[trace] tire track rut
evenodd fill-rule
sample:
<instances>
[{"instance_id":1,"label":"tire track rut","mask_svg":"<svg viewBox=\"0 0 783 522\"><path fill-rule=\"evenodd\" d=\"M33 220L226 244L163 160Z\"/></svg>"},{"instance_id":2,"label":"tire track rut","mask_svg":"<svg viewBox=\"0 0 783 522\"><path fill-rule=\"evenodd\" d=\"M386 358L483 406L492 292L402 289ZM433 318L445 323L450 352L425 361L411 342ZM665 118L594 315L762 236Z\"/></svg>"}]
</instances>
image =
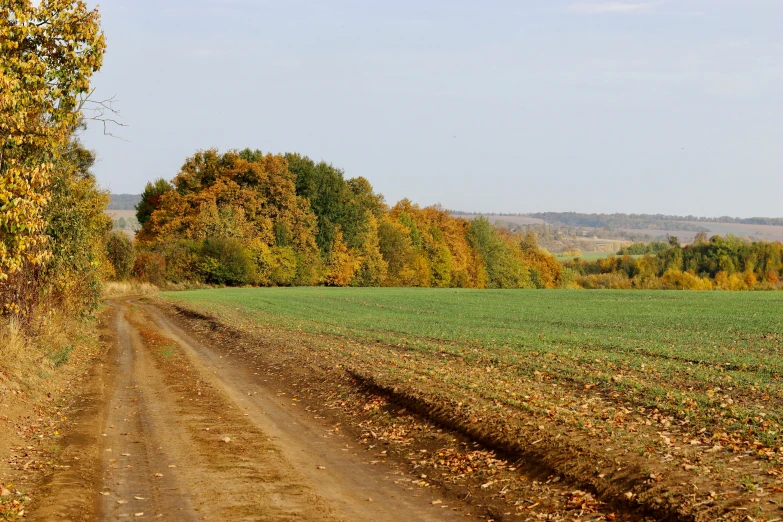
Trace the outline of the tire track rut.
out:
<instances>
[{"instance_id":1,"label":"tire track rut","mask_svg":"<svg viewBox=\"0 0 783 522\"><path fill-rule=\"evenodd\" d=\"M437 491L409 491L398 480L402 473L389 464L370 466L364 453L351 439L291 405L290 397L281 397L240 361L221 357L221 351L203 343L154 306L122 298L111 303L101 322L108 351L95 373L91 391L86 389L71 432L72 444L62 450L68 464L48 478L45 497L28 515L30 520L166 520L186 522L200 520L319 521L344 520L367 521L437 521L461 519L473 512L470 507L452 502L447 510L437 501Z\"/></svg>"}]
</instances>

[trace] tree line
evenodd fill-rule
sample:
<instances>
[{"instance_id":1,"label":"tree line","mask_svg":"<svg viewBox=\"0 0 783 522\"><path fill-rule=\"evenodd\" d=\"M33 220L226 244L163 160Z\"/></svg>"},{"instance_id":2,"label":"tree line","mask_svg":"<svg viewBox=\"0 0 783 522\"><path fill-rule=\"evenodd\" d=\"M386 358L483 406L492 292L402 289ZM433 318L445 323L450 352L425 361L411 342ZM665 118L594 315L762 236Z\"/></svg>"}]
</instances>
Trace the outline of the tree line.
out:
<instances>
[{"instance_id":1,"label":"tree line","mask_svg":"<svg viewBox=\"0 0 783 522\"><path fill-rule=\"evenodd\" d=\"M561 266L554 257L537 245L535 234L521 234L499 229L483 218L470 221L454 217L440 206L421 207L405 199L390 207L364 177L346 179L340 168L294 153L272 155L248 149L221 153L216 150L201 151L186 160L181 170L170 182L160 178L147 184L137 207L137 219L140 224L133 273L151 282L198 283L225 285L287 286L292 285L457 287L464 288L553 288L560 285Z\"/></svg>"},{"instance_id":2,"label":"tree line","mask_svg":"<svg viewBox=\"0 0 783 522\"><path fill-rule=\"evenodd\" d=\"M619 256L590 262L578 259L565 263L565 269L573 273L577 284L583 288L650 289L694 289L699 290L718 289L733 290L778 289L783 286L783 245L779 242L753 241L730 235L724 237L717 235L707 238L706 233L699 233L692 244L683 247L676 238L670 238L669 243L634 244L621 250ZM635 254L642 257L630 257Z\"/></svg>"}]
</instances>

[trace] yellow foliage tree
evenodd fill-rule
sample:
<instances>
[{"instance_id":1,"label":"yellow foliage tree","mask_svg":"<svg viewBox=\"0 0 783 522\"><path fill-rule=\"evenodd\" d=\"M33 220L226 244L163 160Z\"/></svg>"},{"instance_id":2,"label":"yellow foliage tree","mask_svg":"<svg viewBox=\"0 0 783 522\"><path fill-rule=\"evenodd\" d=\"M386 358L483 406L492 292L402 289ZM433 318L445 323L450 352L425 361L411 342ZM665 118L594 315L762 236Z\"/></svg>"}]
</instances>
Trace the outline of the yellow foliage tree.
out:
<instances>
[{"instance_id":1,"label":"yellow foliage tree","mask_svg":"<svg viewBox=\"0 0 783 522\"><path fill-rule=\"evenodd\" d=\"M7 0L0 4L0 282L29 264L39 265L50 256L46 246L45 224L41 213L49 198L48 189L54 162L57 158L59 148L67 143L81 116L80 97L90 91L90 76L101 67L105 45L98 12L88 10L84 1L62 0L43 0L37 7L27 0ZM14 303L3 302L3 309L13 311L18 306Z\"/></svg>"},{"instance_id":2,"label":"yellow foliage tree","mask_svg":"<svg viewBox=\"0 0 783 522\"><path fill-rule=\"evenodd\" d=\"M357 259L352 249L348 248L344 240L342 230L337 227L329 254L327 267L328 271L326 278L326 284L333 286L349 286L361 264L361 260Z\"/></svg>"},{"instance_id":3,"label":"yellow foliage tree","mask_svg":"<svg viewBox=\"0 0 783 522\"><path fill-rule=\"evenodd\" d=\"M385 278L388 270L388 265L381 254L378 230L378 223L374 215L368 211L365 216L364 225L363 230L358 234L360 242L358 257L360 258L360 265L351 284L357 286L380 286Z\"/></svg>"}]
</instances>

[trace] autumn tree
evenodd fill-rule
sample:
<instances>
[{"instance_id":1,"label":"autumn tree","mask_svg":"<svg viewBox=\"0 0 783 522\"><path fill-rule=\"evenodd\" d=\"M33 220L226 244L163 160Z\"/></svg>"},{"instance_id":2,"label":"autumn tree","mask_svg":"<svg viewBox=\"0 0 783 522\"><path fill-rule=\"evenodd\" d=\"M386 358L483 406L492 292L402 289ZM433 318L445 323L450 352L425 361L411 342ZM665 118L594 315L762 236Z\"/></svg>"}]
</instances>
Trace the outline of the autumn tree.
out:
<instances>
[{"instance_id":1,"label":"autumn tree","mask_svg":"<svg viewBox=\"0 0 783 522\"><path fill-rule=\"evenodd\" d=\"M372 213L368 211L364 221L362 229L358 235L358 246L356 250L359 254L359 266L354 278L350 283L355 286L368 287L380 286L385 279L388 271L388 264L381 253L378 221Z\"/></svg>"},{"instance_id":2,"label":"autumn tree","mask_svg":"<svg viewBox=\"0 0 783 522\"><path fill-rule=\"evenodd\" d=\"M348 247L345 243L342 232L338 226L333 239L333 245L330 246L327 266L328 270L326 278L326 284L333 286L349 286L361 264L361 260L357 258L353 250Z\"/></svg>"},{"instance_id":3,"label":"autumn tree","mask_svg":"<svg viewBox=\"0 0 783 522\"><path fill-rule=\"evenodd\" d=\"M101 296L101 283L109 274L104 240L112 225L110 217L104 213L109 199L108 193L100 189L95 178L90 170L95 161L95 154L85 149L78 140L74 139L61 149L53 165L48 203L42 210L42 218L46 224L44 230L51 254L42 267L41 278L43 298L49 306L57 305L61 308L76 314L89 313L97 307Z\"/></svg>"},{"instance_id":4,"label":"autumn tree","mask_svg":"<svg viewBox=\"0 0 783 522\"><path fill-rule=\"evenodd\" d=\"M135 247L132 239L124 232L114 231L109 234L106 243L106 255L113 269L112 277L119 281L127 280L131 274L135 263L136 255Z\"/></svg>"},{"instance_id":5,"label":"autumn tree","mask_svg":"<svg viewBox=\"0 0 783 522\"><path fill-rule=\"evenodd\" d=\"M374 193L371 184L364 178L345 179L343 171L325 162L316 163L308 157L288 152L285 156L289 169L295 177L296 191L297 195L307 200L317 219L316 241L324 257L328 256L329 250L339 227L348 246L354 249L360 248L368 214L380 219L386 210L383 197Z\"/></svg>"},{"instance_id":6,"label":"autumn tree","mask_svg":"<svg viewBox=\"0 0 783 522\"><path fill-rule=\"evenodd\" d=\"M480 217L471 221L468 236L472 245L481 256L485 264L487 283L487 288L518 288L525 285L529 280L529 271L522 263L516 254L513 246L500 235L500 231L496 228L484 217Z\"/></svg>"},{"instance_id":7,"label":"autumn tree","mask_svg":"<svg viewBox=\"0 0 783 522\"><path fill-rule=\"evenodd\" d=\"M402 224L387 217L378 224L379 248L387 267L386 276L382 281L382 286L407 286L411 281L412 274L411 267L415 254L409 232Z\"/></svg>"},{"instance_id":8,"label":"autumn tree","mask_svg":"<svg viewBox=\"0 0 783 522\"><path fill-rule=\"evenodd\" d=\"M90 78L101 66L105 45L97 10L88 10L85 2L68 0L44 0L37 6L28 0L7 0L0 5L0 279L7 288L9 276L18 272L26 265L39 266L49 257L50 250L46 243L45 226L42 211L49 199L52 172L60 150L69 140L79 121L82 100L90 91ZM16 305L4 299L3 309L13 311Z\"/></svg>"},{"instance_id":9,"label":"autumn tree","mask_svg":"<svg viewBox=\"0 0 783 522\"><path fill-rule=\"evenodd\" d=\"M177 259L167 258L167 266L188 266L205 252L199 245L209 240L229 239L238 241L258 268L257 274L248 274L248 281L256 281L261 284L316 284L323 279L323 267L315 237L316 221L306 200L296 195L295 180L284 157L248 150L230 151L222 154L215 150L202 151L187 159L180 172L172 181L173 189L162 194L159 204L142 227L138 237L142 245L167 255L175 253L184 257ZM175 250L170 246L184 240L195 242ZM217 241L215 245L235 244ZM221 258L211 255L212 260Z\"/></svg>"},{"instance_id":10,"label":"autumn tree","mask_svg":"<svg viewBox=\"0 0 783 522\"><path fill-rule=\"evenodd\" d=\"M160 178L152 182L147 183L141 195L141 201L135 207L137 220L140 225L144 225L148 220L152 213L160 206L163 195L172 190L171 186L164 178Z\"/></svg>"}]
</instances>

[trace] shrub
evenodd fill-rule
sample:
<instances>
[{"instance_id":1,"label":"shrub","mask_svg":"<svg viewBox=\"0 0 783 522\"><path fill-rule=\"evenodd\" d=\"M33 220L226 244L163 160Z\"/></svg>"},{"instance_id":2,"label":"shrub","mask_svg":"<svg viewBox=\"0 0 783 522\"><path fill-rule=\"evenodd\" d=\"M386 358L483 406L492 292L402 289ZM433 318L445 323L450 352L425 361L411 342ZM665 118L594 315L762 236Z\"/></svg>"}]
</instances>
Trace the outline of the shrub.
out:
<instances>
[{"instance_id":1,"label":"shrub","mask_svg":"<svg viewBox=\"0 0 783 522\"><path fill-rule=\"evenodd\" d=\"M121 281L127 280L130 276L133 269L136 256L135 248L132 240L126 233L114 231L110 233L106 243L107 257L113 268L114 272L114 279Z\"/></svg>"},{"instance_id":2,"label":"shrub","mask_svg":"<svg viewBox=\"0 0 783 522\"><path fill-rule=\"evenodd\" d=\"M197 263L198 269L207 283L234 286L240 286L248 284L256 284L259 278L256 266L249 251L238 240L227 238L214 238L205 240L201 246Z\"/></svg>"},{"instance_id":3,"label":"shrub","mask_svg":"<svg viewBox=\"0 0 783 522\"><path fill-rule=\"evenodd\" d=\"M748 288L743 276L741 274L735 273L729 275L724 271L719 271L715 277L715 283L718 288L724 290L745 290Z\"/></svg>"},{"instance_id":4,"label":"shrub","mask_svg":"<svg viewBox=\"0 0 783 522\"><path fill-rule=\"evenodd\" d=\"M567 288L569 289L578 288L577 281L577 273L574 269L568 268L563 268L560 273L560 277L558 281L558 288Z\"/></svg>"},{"instance_id":5,"label":"shrub","mask_svg":"<svg viewBox=\"0 0 783 522\"><path fill-rule=\"evenodd\" d=\"M156 247L155 251L164 257L165 263L165 280L176 284L195 281L199 279L196 263L199 255L200 243L193 240L183 239L163 244Z\"/></svg>"},{"instance_id":6,"label":"shrub","mask_svg":"<svg viewBox=\"0 0 783 522\"><path fill-rule=\"evenodd\" d=\"M684 272L677 270L667 270L661 278L662 288L666 289L685 290L707 290L712 288L711 282L707 279L703 279L690 272Z\"/></svg>"},{"instance_id":7,"label":"shrub","mask_svg":"<svg viewBox=\"0 0 783 522\"><path fill-rule=\"evenodd\" d=\"M577 282L582 288L589 289L632 289L632 282L624 273L612 272L614 273L588 275L586 276L580 276L577 278Z\"/></svg>"},{"instance_id":8,"label":"shrub","mask_svg":"<svg viewBox=\"0 0 783 522\"><path fill-rule=\"evenodd\" d=\"M135 261L133 271L134 276L142 282L150 283L160 287L165 284L166 276L166 261L164 257L154 252L138 252Z\"/></svg>"}]
</instances>

